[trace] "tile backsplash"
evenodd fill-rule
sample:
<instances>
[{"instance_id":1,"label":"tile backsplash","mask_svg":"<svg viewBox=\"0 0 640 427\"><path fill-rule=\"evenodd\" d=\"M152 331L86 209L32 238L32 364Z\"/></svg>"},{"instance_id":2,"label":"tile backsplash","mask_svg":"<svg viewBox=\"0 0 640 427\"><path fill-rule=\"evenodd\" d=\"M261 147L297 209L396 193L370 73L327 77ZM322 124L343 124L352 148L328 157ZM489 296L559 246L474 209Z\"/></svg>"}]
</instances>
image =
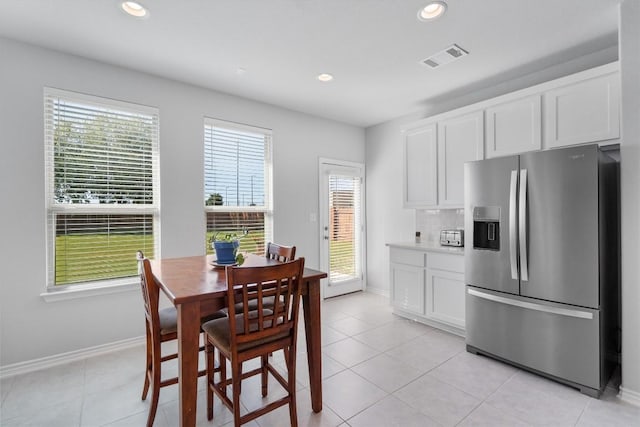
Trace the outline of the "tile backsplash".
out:
<instances>
[{"instance_id":1,"label":"tile backsplash","mask_svg":"<svg viewBox=\"0 0 640 427\"><path fill-rule=\"evenodd\" d=\"M416 212L416 230L421 233L422 242L431 243L438 243L441 229L464 229L464 209L434 209L424 210L418 209Z\"/></svg>"}]
</instances>

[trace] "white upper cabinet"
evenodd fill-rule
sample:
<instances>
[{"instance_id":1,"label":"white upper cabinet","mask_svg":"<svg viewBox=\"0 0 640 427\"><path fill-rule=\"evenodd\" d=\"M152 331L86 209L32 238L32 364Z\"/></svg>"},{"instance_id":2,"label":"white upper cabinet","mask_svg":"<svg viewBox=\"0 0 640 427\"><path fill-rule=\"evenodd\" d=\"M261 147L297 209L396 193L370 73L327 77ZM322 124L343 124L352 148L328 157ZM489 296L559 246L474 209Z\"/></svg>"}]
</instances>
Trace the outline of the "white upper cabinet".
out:
<instances>
[{"instance_id":1,"label":"white upper cabinet","mask_svg":"<svg viewBox=\"0 0 640 427\"><path fill-rule=\"evenodd\" d=\"M444 115L436 122L430 122L406 131L404 151L404 208L445 208L464 207L464 165L466 161L482 159L484 148L484 127L483 110L461 115Z\"/></svg>"},{"instance_id":2,"label":"white upper cabinet","mask_svg":"<svg viewBox=\"0 0 640 427\"><path fill-rule=\"evenodd\" d=\"M545 93L545 148L553 148L576 144L587 143L619 138L620 134L620 89L619 74L615 72L550 90Z\"/></svg>"},{"instance_id":3,"label":"white upper cabinet","mask_svg":"<svg viewBox=\"0 0 640 427\"><path fill-rule=\"evenodd\" d=\"M611 63L440 114L413 123L404 133L404 190L403 205L407 208L458 208L464 206L464 163L468 161L516 154L577 144L607 141L614 144L620 136L620 87L618 63Z\"/></svg>"},{"instance_id":4,"label":"white upper cabinet","mask_svg":"<svg viewBox=\"0 0 640 427\"><path fill-rule=\"evenodd\" d=\"M541 149L541 131L542 127L541 114L541 95L533 95L486 108L486 158L496 157Z\"/></svg>"},{"instance_id":5,"label":"white upper cabinet","mask_svg":"<svg viewBox=\"0 0 640 427\"><path fill-rule=\"evenodd\" d=\"M483 110L471 113L438 121L438 205L444 207L464 207L464 162L482 159L484 154L484 119Z\"/></svg>"},{"instance_id":6,"label":"white upper cabinet","mask_svg":"<svg viewBox=\"0 0 640 427\"><path fill-rule=\"evenodd\" d=\"M407 130L404 145L404 208L415 208L427 206L435 206L437 202L437 141L436 124L434 123L419 128Z\"/></svg>"}]
</instances>

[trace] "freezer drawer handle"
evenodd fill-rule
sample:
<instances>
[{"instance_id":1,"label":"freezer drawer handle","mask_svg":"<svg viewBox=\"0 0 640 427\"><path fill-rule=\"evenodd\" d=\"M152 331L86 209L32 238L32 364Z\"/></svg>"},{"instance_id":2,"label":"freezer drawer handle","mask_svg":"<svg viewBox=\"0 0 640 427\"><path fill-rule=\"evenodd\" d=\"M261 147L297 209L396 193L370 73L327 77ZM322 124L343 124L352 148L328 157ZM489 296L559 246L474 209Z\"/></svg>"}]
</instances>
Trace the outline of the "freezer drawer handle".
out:
<instances>
[{"instance_id":1,"label":"freezer drawer handle","mask_svg":"<svg viewBox=\"0 0 640 427\"><path fill-rule=\"evenodd\" d=\"M509 252L510 256L511 278L517 281L518 277L517 254L516 236L517 236L516 210L517 202L516 198L517 196L517 184L518 172L512 169L511 174L510 189L509 212Z\"/></svg>"},{"instance_id":2,"label":"freezer drawer handle","mask_svg":"<svg viewBox=\"0 0 640 427\"><path fill-rule=\"evenodd\" d=\"M516 300L482 292L472 289L467 289L468 294L474 296L496 302L533 310L566 316L587 319L593 319L593 313L583 311L566 309L558 307L549 306Z\"/></svg>"}]
</instances>

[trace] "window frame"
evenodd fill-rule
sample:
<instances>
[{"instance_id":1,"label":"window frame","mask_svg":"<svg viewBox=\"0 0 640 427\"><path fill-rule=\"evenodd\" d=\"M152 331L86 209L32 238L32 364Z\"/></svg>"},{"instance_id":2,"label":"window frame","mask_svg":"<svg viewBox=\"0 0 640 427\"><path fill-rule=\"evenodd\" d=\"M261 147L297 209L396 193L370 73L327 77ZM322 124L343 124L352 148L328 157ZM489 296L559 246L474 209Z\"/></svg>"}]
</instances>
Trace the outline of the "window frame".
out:
<instances>
[{"instance_id":1,"label":"window frame","mask_svg":"<svg viewBox=\"0 0 640 427\"><path fill-rule=\"evenodd\" d=\"M206 167L206 128L208 126L235 131L264 135L266 148L265 149L264 170L265 190L265 194L264 198L265 202L263 206L230 206L220 205L207 206L203 200L205 228L205 237L209 231L207 228L207 214L216 212L225 213L239 213L243 212L260 213L264 213L264 246L273 239L273 194L274 190L273 185L273 133L271 129L218 119L205 116L203 122L203 190L205 189L206 183L206 176L204 175ZM205 249L207 253L211 253L211 244L205 239Z\"/></svg>"},{"instance_id":2,"label":"window frame","mask_svg":"<svg viewBox=\"0 0 640 427\"><path fill-rule=\"evenodd\" d=\"M55 270L56 258L56 216L61 215L151 215L153 223L153 244L155 257L160 257L160 185L159 108L54 88L44 87L43 93L44 115L45 193L46 265L46 290L41 296L47 301L65 300L87 295L108 294L137 288L139 280L136 273L130 276L95 280L66 284L56 284ZM54 126L51 120L53 111L50 107L56 99L88 105L97 110L114 110L150 116L152 120L151 141L152 204L71 204L55 202L55 173Z\"/></svg>"}]
</instances>

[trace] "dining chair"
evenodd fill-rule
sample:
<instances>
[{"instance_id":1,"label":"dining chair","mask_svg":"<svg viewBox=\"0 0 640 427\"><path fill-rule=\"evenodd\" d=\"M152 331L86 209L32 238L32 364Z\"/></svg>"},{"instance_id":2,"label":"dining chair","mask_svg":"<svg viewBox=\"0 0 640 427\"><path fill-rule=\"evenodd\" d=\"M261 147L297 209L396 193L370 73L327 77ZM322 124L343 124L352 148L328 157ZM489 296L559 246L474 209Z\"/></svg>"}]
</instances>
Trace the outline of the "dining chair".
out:
<instances>
[{"instance_id":1,"label":"dining chair","mask_svg":"<svg viewBox=\"0 0 640 427\"><path fill-rule=\"evenodd\" d=\"M145 378L142 395L142 400L146 400L149 388L152 390L151 403L147 420L147 427L152 427L157 410L160 388L178 383L178 377L161 380L161 363L178 357L177 352L162 356L161 344L173 340L177 340L177 312L175 307L170 307L159 309L159 303L160 289L153 276L150 263L141 251L137 252L138 267L144 303L145 313L146 347L146 361ZM226 313L219 311L202 319L203 322L226 317ZM198 376L203 376L207 374L206 370L198 371ZM200 351L204 351L204 346L200 346Z\"/></svg>"},{"instance_id":2,"label":"dining chair","mask_svg":"<svg viewBox=\"0 0 640 427\"><path fill-rule=\"evenodd\" d=\"M269 259L276 260L282 262L287 262L295 260L296 246L286 246L270 242L267 244L267 248L264 255ZM263 307L271 309L274 304L274 298L270 297L265 297L263 303ZM249 302L249 310L257 310L257 300L253 300ZM243 306L243 302L237 302L235 307L237 312L242 311Z\"/></svg>"},{"instance_id":3,"label":"dining chair","mask_svg":"<svg viewBox=\"0 0 640 427\"><path fill-rule=\"evenodd\" d=\"M209 420L213 419L213 394L217 395L225 406L229 408L234 416L234 425L237 427L288 403L291 426L297 426L296 400L296 346L301 287L300 282L304 269L304 257L290 262L274 265L258 267L226 267L227 301L235 301L237 294L244 303L241 310L237 313L234 304L229 305L229 317L204 323L202 327L205 332L205 340L207 360L207 416ZM287 391L285 396L240 417L240 396L242 379L261 374L261 393L264 398L267 394L269 373ZM288 378L283 377L269 361L268 355L277 350L284 350ZM260 367L242 374L242 362L260 357ZM214 355L217 348L220 362L219 381L215 382ZM282 302L269 309L263 306L264 297L271 297ZM231 364L231 377L227 378L226 360ZM258 305L256 310L250 310L252 301ZM232 397L228 396L227 388L231 385Z\"/></svg>"},{"instance_id":4,"label":"dining chair","mask_svg":"<svg viewBox=\"0 0 640 427\"><path fill-rule=\"evenodd\" d=\"M281 245L271 242L267 243L267 248L265 254L267 258L277 260L283 262L287 262L295 259L296 246L287 246Z\"/></svg>"}]
</instances>

